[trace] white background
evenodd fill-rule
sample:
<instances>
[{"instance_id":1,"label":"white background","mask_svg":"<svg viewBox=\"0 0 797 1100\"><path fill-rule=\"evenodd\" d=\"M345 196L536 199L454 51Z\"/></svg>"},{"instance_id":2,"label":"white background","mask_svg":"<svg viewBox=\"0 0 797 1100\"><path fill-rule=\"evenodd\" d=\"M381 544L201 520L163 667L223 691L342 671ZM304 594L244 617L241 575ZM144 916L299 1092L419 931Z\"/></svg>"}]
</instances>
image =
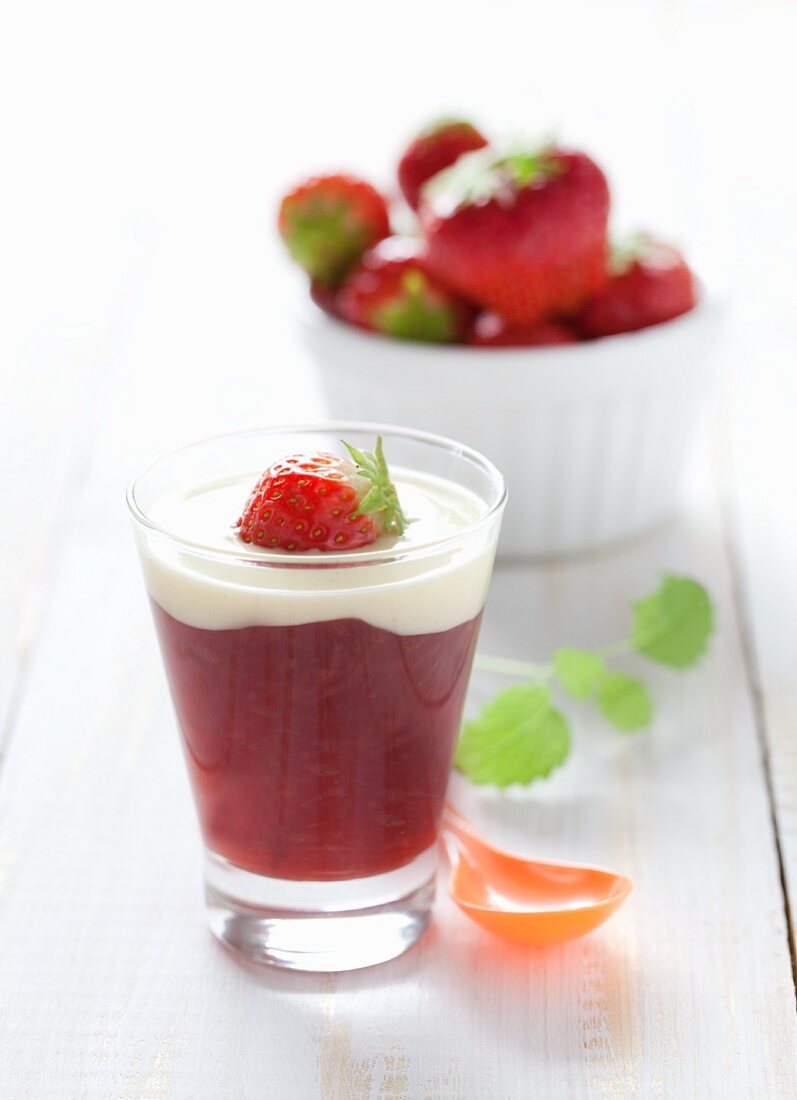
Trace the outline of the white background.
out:
<instances>
[{"instance_id":1,"label":"white background","mask_svg":"<svg viewBox=\"0 0 797 1100\"><path fill-rule=\"evenodd\" d=\"M177 357L196 361L196 390L211 388L238 363L261 363L264 373L288 369L293 351L286 322L293 274L286 269L272 228L276 202L285 185L308 171L345 166L385 183L405 136L439 111L462 111L495 133L555 133L592 151L612 178L617 228L648 226L674 239L737 287L739 304L763 326L791 301L795 270L793 105L794 4L706 2L479 3L411 2L393 6L373 3L44 3L5 5L0 36L3 171L0 219L4 360L23 365L42 341L92 342L122 310L135 308L136 354L168 364ZM265 391L252 413L261 421L272 413Z\"/></svg>"}]
</instances>

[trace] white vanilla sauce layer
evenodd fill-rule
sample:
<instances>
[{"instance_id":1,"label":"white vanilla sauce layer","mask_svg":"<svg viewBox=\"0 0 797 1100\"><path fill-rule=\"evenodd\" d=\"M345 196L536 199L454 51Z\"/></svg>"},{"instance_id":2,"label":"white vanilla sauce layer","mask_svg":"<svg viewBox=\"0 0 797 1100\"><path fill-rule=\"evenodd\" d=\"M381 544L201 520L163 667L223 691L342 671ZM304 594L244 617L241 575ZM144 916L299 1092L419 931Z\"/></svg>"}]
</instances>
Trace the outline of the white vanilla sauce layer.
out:
<instances>
[{"instance_id":1,"label":"white vanilla sauce layer","mask_svg":"<svg viewBox=\"0 0 797 1100\"><path fill-rule=\"evenodd\" d=\"M296 568L274 565L270 551L240 543L232 528L259 474L249 472L237 478L168 492L147 507L147 517L158 527L219 557L192 553L170 539L149 532L138 540L149 595L171 616L189 625L210 629L225 629L258 625L289 625L354 617L395 633L407 635L443 631L473 618L484 606L497 537L497 523L488 524L446 549L400 561L367 563L365 557L379 549L414 550L464 531L487 514L487 507L477 495L447 480L400 469L391 471L406 515L413 520L400 540L384 536L370 546L345 554L346 565L325 566L324 552L295 553ZM234 554L245 555L251 562L233 561Z\"/></svg>"}]
</instances>

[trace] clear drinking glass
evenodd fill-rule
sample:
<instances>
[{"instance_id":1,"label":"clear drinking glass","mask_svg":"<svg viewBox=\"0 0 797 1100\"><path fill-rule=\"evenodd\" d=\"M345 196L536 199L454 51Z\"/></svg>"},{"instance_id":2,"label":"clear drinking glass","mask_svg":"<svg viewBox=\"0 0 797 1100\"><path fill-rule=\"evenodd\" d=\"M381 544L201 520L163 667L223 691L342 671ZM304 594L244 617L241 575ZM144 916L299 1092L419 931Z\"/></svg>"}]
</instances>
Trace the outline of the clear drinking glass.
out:
<instances>
[{"instance_id":1,"label":"clear drinking glass","mask_svg":"<svg viewBox=\"0 0 797 1100\"><path fill-rule=\"evenodd\" d=\"M159 460L132 482L127 499L180 731L206 852L206 896L212 930L221 941L251 959L302 970L343 971L391 959L411 946L427 926L433 901L437 831L505 500L504 479L489 461L465 446L430 434L368 424L330 423L323 425L249 432L205 440ZM386 548L330 553L270 552L240 543L230 530L251 487L265 467L287 454L340 450L340 439L369 450L380 433L394 476L405 471L470 500L471 518L425 543L399 540ZM170 522L163 501L188 501L191 508L216 498L223 532L209 540L201 523Z\"/></svg>"}]
</instances>

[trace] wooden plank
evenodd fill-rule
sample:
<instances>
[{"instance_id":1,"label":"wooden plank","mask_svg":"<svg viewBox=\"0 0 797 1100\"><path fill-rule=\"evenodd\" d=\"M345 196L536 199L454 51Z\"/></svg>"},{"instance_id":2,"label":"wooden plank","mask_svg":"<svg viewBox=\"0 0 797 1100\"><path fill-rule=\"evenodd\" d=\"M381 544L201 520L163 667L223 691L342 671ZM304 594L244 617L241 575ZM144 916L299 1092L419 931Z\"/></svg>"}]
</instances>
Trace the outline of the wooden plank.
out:
<instances>
[{"instance_id":1,"label":"wooden plank","mask_svg":"<svg viewBox=\"0 0 797 1100\"><path fill-rule=\"evenodd\" d=\"M734 382L726 408L730 458L727 491L729 519L738 553L739 595L748 623L752 681L758 696L761 729L779 837L783 876L788 892L793 954L797 921L797 649L797 509L794 489L793 420L797 402L797 381L793 368L793 351L797 334L792 301L774 299L768 309L764 341L751 338L756 329L744 323L744 314L738 319Z\"/></svg>"},{"instance_id":2,"label":"wooden plank","mask_svg":"<svg viewBox=\"0 0 797 1100\"><path fill-rule=\"evenodd\" d=\"M52 325L45 327L32 346L8 366L0 379L0 437L9 460L0 464L0 492L4 517L28 516L27 524L4 522L0 527L0 754L23 690L24 674L46 604L47 593L57 572L57 546L71 507L80 490L93 437L89 415L91 384L97 377L99 332Z\"/></svg>"},{"instance_id":3,"label":"wooden plank","mask_svg":"<svg viewBox=\"0 0 797 1100\"><path fill-rule=\"evenodd\" d=\"M205 927L199 881L199 850L187 786L120 496L125 476L142 443L128 425L146 408L159 365L153 362L134 382L128 372L110 395L81 509L61 551L61 569L15 734L0 802L4 879L0 899L0 1095L159 1097L231 1096L366 1097L684 1096L791 1095L797 1090L792 985L770 815L716 507L702 504L681 522L623 552L541 570L508 570L497 576L483 642L490 652L540 657L558 642L593 642L620 636L627 599L647 589L665 567L709 578L719 606L721 632L706 666L688 677L651 673L661 715L650 735L625 739L581 718L573 762L544 787L500 799L455 783L455 798L490 837L528 852L599 861L630 872L638 887L624 912L594 937L557 950L528 952L489 939L442 898L431 934L410 955L373 971L322 978L245 969L216 946ZM223 424L253 380L244 374L237 392L215 410ZM170 430L165 410L149 420L152 437Z\"/></svg>"}]
</instances>

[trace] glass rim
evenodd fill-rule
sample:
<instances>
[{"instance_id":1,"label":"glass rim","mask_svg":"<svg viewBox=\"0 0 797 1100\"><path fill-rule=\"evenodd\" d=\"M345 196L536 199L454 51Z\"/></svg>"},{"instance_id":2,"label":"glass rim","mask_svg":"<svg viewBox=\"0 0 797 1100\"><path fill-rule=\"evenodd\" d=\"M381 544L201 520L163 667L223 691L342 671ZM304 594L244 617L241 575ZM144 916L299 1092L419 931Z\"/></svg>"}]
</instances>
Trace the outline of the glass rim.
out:
<instances>
[{"instance_id":1,"label":"glass rim","mask_svg":"<svg viewBox=\"0 0 797 1100\"><path fill-rule=\"evenodd\" d=\"M438 553L467 540L492 523L501 513L508 497L505 478L494 464L477 450L448 437L422 430L375 422L351 420L320 420L311 422L289 423L224 433L200 439L162 455L142 469L128 482L125 499L133 521L148 531L163 537L195 556L242 566L305 568L326 568L332 566L357 566L419 558ZM241 544L241 550L222 550L178 535L151 519L140 504L136 494L142 482L161 465L202 446L222 441L283 434L322 433L335 434L355 431L390 437L398 437L435 447L470 461L485 472L496 486L496 500L482 516L451 534L413 546L401 546L400 542L388 548L360 551L353 555L351 551L268 552L268 557L245 550L246 544Z\"/></svg>"}]
</instances>

